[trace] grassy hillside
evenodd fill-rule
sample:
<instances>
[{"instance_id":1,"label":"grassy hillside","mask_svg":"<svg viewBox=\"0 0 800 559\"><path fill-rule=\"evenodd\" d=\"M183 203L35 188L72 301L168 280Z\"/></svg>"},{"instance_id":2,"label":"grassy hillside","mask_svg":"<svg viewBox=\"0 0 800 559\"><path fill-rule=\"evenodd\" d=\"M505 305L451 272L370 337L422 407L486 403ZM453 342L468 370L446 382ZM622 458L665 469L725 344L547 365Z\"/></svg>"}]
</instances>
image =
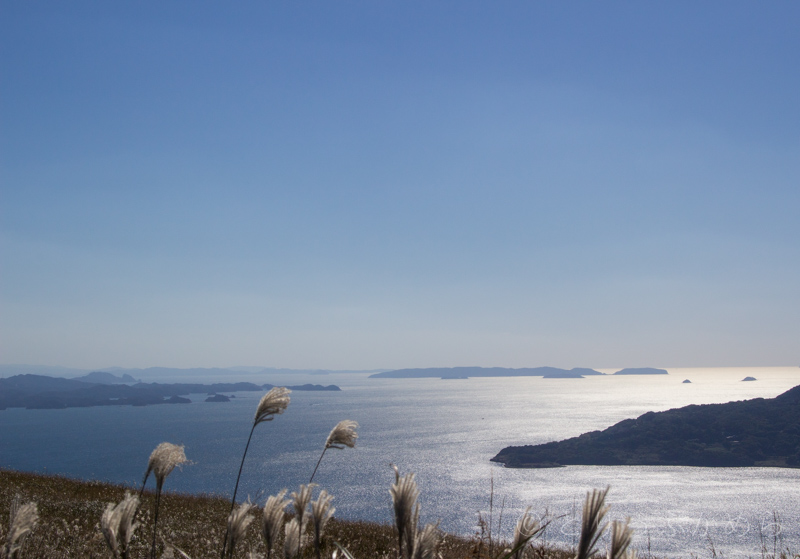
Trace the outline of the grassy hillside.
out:
<instances>
[{"instance_id":1,"label":"grassy hillside","mask_svg":"<svg viewBox=\"0 0 800 559\"><path fill-rule=\"evenodd\" d=\"M98 524L107 504L119 502L130 488L99 482L83 482L59 477L0 470L0 549L8 537L8 515L14 498L18 496L24 502L37 502L40 521L25 543L20 557L43 559L71 557L86 558L112 558ZM158 524L159 535L194 559L219 557L230 501L220 496L195 496L167 493L162 496ZM329 558L335 548L332 542L337 540L357 558L395 558L397 546L395 527L373 523L336 521L335 517L327 527L322 556ZM445 534L438 548L443 559L490 557L488 540L479 538L465 539ZM148 558L152 533L153 492L145 492L137 519L141 524L133 537L130 558ZM259 533L258 515L248 528L244 542L237 547L236 557L247 558L250 551L265 554L265 547ZM573 555L559 550L532 548L529 557L564 559ZM302 557L314 556L310 545ZM160 542L158 548L160 557L164 544ZM281 546L278 556L284 556Z\"/></svg>"}]
</instances>

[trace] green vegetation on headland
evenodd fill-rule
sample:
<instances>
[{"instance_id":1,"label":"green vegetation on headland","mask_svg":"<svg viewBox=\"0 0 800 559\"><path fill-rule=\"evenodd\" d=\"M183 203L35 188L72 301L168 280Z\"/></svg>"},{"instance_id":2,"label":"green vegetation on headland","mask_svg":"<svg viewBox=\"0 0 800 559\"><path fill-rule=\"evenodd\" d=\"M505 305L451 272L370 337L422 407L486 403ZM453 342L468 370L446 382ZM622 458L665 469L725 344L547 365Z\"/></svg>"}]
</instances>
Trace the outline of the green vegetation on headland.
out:
<instances>
[{"instance_id":1,"label":"green vegetation on headland","mask_svg":"<svg viewBox=\"0 0 800 559\"><path fill-rule=\"evenodd\" d=\"M722 404L693 405L661 412L649 412L635 419L627 419L601 431L595 431L561 441L537 445L513 446L502 449L492 460L513 468L530 468L572 465L669 465L715 467L745 467L749 466L800 467L800 385L772 399L761 398Z\"/></svg>"},{"instance_id":2,"label":"green vegetation on headland","mask_svg":"<svg viewBox=\"0 0 800 559\"><path fill-rule=\"evenodd\" d=\"M160 404L190 403L190 400L180 397L192 394L211 394L242 391L259 392L273 388L272 384L258 385L252 383L178 384L140 383L132 385L87 382L79 380L27 374L0 379L0 410L8 408L47 409L117 405L129 405L140 406ZM340 387L333 385L327 386L307 384L288 388L297 391L339 391Z\"/></svg>"}]
</instances>

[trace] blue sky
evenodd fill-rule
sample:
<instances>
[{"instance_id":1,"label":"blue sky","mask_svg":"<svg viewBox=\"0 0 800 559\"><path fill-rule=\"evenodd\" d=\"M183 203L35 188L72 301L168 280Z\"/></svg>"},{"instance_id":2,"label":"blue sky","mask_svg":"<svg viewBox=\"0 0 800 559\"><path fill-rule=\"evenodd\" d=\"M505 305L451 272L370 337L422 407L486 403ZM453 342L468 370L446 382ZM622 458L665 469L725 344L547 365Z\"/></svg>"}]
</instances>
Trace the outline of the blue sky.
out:
<instances>
[{"instance_id":1,"label":"blue sky","mask_svg":"<svg viewBox=\"0 0 800 559\"><path fill-rule=\"evenodd\" d=\"M0 191L0 362L84 367L213 366L254 365L297 368L389 368L460 365L569 367L790 365L800 363L800 65L800 5L796 2L239 2L0 2L0 131L2 171Z\"/></svg>"}]
</instances>

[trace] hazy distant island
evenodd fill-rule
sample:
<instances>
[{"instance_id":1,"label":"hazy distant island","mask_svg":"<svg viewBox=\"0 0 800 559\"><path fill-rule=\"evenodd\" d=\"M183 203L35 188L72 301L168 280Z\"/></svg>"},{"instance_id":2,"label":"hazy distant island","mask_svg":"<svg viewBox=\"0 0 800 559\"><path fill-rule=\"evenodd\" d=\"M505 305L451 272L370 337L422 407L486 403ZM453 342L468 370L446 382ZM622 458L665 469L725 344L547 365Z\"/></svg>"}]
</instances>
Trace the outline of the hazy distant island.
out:
<instances>
[{"instance_id":1,"label":"hazy distant island","mask_svg":"<svg viewBox=\"0 0 800 559\"><path fill-rule=\"evenodd\" d=\"M602 372L589 368L580 368L564 369L548 366L532 368L507 368L495 367L491 368L477 367L425 368L391 370L373 374L368 378L426 378L459 379L486 377L523 377L534 376L549 379L578 379L587 376L605 376ZM626 368L613 373L613 375L664 375L668 374L667 370L654 368Z\"/></svg>"},{"instance_id":2,"label":"hazy distant island","mask_svg":"<svg viewBox=\"0 0 800 559\"><path fill-rule=\"evenodd\" d=\"M572 465L666 465L720 467L766 466L800 468L800 385L772 399L760 398L723 404L693 405L661 412L649 412L635 419L627 419L601 431L595 431L562 441L536 445L505 447L491 460L515 468L533 468Z\"/></svg>"},{"instance_id":3,"label":"hazy distant island","mask_svg":"<svg viewBox=\"0 0 800 559\"><path fill-rule=\"evenodd\" d=\"M117 377L118 382L113 383L105 376L100 377L101 382L89 382L85 380L58 378L39 375L26 374L0 379L0 411L7 408L54 409L116 405L128 405L139 406L161 404L192 403L184 396L194 393L214 395L223 392L255 391L262 392L275 386L270 384L259 385L245 382L232 383L196 384L187 383L171 384L148 383L122 384L123 377ZM341 390L337 385L324 386L313 384L305 384L297 386L289 386L290 390L303 391L337 391ZM221 398L210 401L228 401L228 397L223 396L225 400Z\"/></svg>"},{"instance_id":4,"label":"hazy distant island","mask_svg":"<svg viewBox=\"0 0 800 559\"><path fill-rule=\"evenodd\" d=\"M373 374L368 378L424 378L463 379L473 377L511 377L534 376L549 378L582 378L586 376L604 374L590 368L574 368L569 370L552 367L524 368L513 369L496 367L492 368L474 367L453 367L451 368L424 368L392 370Z\"/></svg>"},{"instance_id":5,"label":"hazy distant island","mask_svg":"<svg viewBox=\"0 0 800 559\"><path fill-rule=\"evenodd\" d=\"M205 400L205 402L229 402L230 398L229 397L224 395L225 394L215 394L208 396Z\"/></svg>"},{"instance_id":6,"label":"hazy distant island","mask_svg":"<svg viewBox=\"0 0 800 559\"><path fill-rule=\"evenodd\" d=\"M109 372L101 371L94 371L82 376L76 377L72 379L90 383L101 384L135 384L141 382L141 380L137 379L126 373L119 376L113 374Z\"/></svg>"},{"instance_id":7,"label":"hazy distant island","mask_svg":"<svg viewBox=\"0 0 800 559\"><path fill-rule=\"evenodd\" d=\"M617 375L667 375L668 371L664 369L650 368L626 368L616 372L612 374Z\"/></svg>"}]
</instances>

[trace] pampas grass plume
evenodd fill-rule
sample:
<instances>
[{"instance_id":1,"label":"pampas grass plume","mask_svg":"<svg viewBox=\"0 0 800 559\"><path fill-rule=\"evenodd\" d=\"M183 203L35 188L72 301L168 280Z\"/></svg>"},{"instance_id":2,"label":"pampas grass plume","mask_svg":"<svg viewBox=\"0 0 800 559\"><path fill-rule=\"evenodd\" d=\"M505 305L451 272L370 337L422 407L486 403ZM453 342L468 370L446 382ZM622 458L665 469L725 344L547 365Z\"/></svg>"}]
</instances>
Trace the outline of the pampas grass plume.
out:
<instances>
[{"instance_id":1,"label":"pampas grass plume","mask_svg":"<svg viewBox=\"0 0 800 559\"><path fill-rule=\"evenodd\" d=\"M154 450L149 457L147 470L144 478L140 495L142 494L147 480L152 471L156 479L157 488L154 506L153 539L151 549L151 558L155 559L156 553L156 540L158 516L160 501L160 497L165 479L173 471L175 467L179 467L188 462L185 455L183 446L166 442L162 442Z\"/></svg>"},{"instance_id":2,"label":"pampas grass plume","mask_svg":"<svg viewBox=\"0 0 800 559\"><path fill-rule=\"evenodd\" d=\"M611 540L609 550L607 555L608 559L623 559L627 556L626 553L631 542L633 530L629 526L631 518L627 518L624 524L618 521L611 522Z\"/></svg>"},{"instance_id":3,"label":"pampas grass plume","mask_svg":"<svg viewBox=\"0 0 800 559\"><path fill-rule=\"evenodd\" d=\"M274 387L263 396L258 405L254 419L254 426L264 421L271 421L275 415L282 414L286 409L290 403L290 399L289 395L291 391L284 387Z\"/></svg>"},{"instance_id":4,"label":"pampas grass plume","mask_svg":"<svg viewBox=\"0 0 800 559\"><path fill-rule=\"evenodd\" d=\"M308 506L311 500L313 489L317 484L309 484L307 485L301 485L298 492L292 492L291 497L293 501L293 506L298 523L301 535L305 530L305 524L307 519L306 514Z\"/></svg>"},{"instance_id":5,"label":"pampas grass plume","mask_svg":"<svg viewBox=\"0 0 800 559\"><path fill-rule=\"evenodd\" d=\"M254 518L249 514L254 507L251 503L245 502L240 505L228 515L227 530L228 545L227 547L229 554L232 557L237 543L243 539L247 528Z\"/></svg>"},{"instance_id":6,"label":"pampas grass plume","mask_svg":"<svg viewBox=\"0 0 800 559\"><path fill-rule=\"evenodd\" d=\"M286 524L285 529L284 554L285 559L292 559L298 555L300 551L301 528L297 518L293 518Z\"/></svg>"},{"instance_id":7,"label":"pampas grass plume","mask_svg":"<svg viewBox=\"0 0 800 559\"><path fill-rule=\"evenodd\" d=\"M598 541L606 527L606 524L602 524L603 519L609 508L605 504L605 499L610 488L608 487L602 491L596 489L587 494L586 500L583 507L581 532L576 559L588 559L596 552L595 547Z\"/></svg>"},{"instance_id":8,"label":"pampas grass plume","mask_svg":"<svg viewBox=\"0 0 800 559\"><path fill-rule=\"evenodd\" d=\"M437 525L433 524L427 524L416 536L414 540L413 552L411 555L412 559L434 559L436 556L436 549L440 540L440 533Z\"/></svg>"},{"instance_id":9,"label":"pampas grass plume","mask_svg":"<svg viewBox=\"0 0 800 559\"><path fill-rule=\"evenodd\" d=\"M169 474L173 471L175 467L179 467L188 462L184 452L184 446L165 442L161 442L152 453L148 461L148 465L143 482L143 487L151 472L156 478L157 486L159 490L163 485L164 481Z\"/></svg>"},{"instance_id":10,"label":"pampas grass plume","mask_svg":"<svg viewBox=\"0 0 800 559\"><path fill-rule=\"evenodd\" d=\"M358 435L356 431L358 427L358 422L350 420L343 420L338 423L331 431L327 437L325 445L311 476L309 483L312 481L326 451L330 448L343 449L346 447L354 448Z\"/></svg>"},{"instance_id":11,"label":"pampas grass plume","mask_svg":"<svg viewBox=\"0 0 800 559\"><path fill-rule=\"evenodd\" d=\"M398 545L401 556L410 556L413 549L416 536L419 511L419 506L417 502L419 491L412 472L400 477L398 468L393 465L396 481L390 488L394 511L395 521L398 532Z\"/></svg>"},{"instance_id":12,"label":"pampas grass plume","mask_svg":"<svg viewBox=\"0 0 800 559\"><path fill-rule=\"evenodd\" d=\"M24 541L30 533L34 530L38 523L39 517L37 504L34 502L29 502L20 506L18 497L12 502L10 526L6 544L2 550L2 555L3 559L18 559Z\"/></svg>"},{"instance_id":13,"label":"pampas grass plume","mask_svg":"<svg viewBox=\"0 0 800 559\"><path fill-rule=\"evenodd\" d=\"M268 497L264 507L261 526L261 533L267 548L267 558L269 559L282 531L285 518L285 507L291 502L284 498L288 490L284 489L276 495Z\"/></svg>"},{"instance_id":14,"label":"pampas grass plume","mask_svg":"<svg viewBox=\"0 0 800 559\"><path fill-rule=\"evenodd\" d=\"M333 448L342 449L346 446L352 448L354 447L358 436L356 430L359 426L356 421L348 420L342 420L331 431L326 441L326 448Z\"/></svg>"},{"instance_id":15,"label":"pampas grass plume","mask_svg":"<svg viewBox=\"0 0 800 559\"><path fill-rule=\"evenodd\" d=\"M532 517L530 511L531 507L528 507L516 524L514 531L514 537L511 550L513 553L513 559L522 559L526 544L541 531L540 524L538 520Z\"/></svg>"},{"instance_id":16,"label":"pampas grass plume","mask_svg":"<svg viewBox=\"0 0 800 559\"><path fill-rule=\"evenodd\" d=\"M330 505L333 497L324 490L322 490L319 495L316 501L312 502L311 510L314 532L314 543L316 554L318 559L321 557L321 542L325 527L328 522L335 512L335 508Z\"/></svg>"},{"instance_id":17,"label":"pampas grass plume","mask_svg":"<svg viewBox=\"0 0 800 559\"><path fill-rule=\"evenodd\" d=\"M102 515L100 525L102 533L115 558L127 558L130 541L139 524L133 521L139 506L139 498L127 492L121 502L117 504L109 503Z\"/></svg>"}]
</instances>

